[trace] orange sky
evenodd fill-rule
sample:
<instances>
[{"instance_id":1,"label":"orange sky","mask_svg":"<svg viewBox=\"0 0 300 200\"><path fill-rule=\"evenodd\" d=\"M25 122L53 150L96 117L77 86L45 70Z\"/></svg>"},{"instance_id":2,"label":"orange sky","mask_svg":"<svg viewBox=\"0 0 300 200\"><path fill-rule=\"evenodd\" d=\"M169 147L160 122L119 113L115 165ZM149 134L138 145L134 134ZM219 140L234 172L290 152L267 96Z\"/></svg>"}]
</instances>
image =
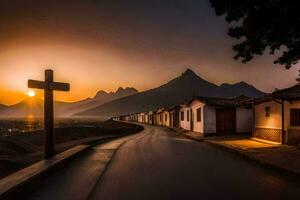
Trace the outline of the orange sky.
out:
<instances>
[{"instance_id":1,"label":"orange sky","mask_svg":"<svg viewBox=\"0 0 300 200\"><path fill-rule=\"evenodd\" d=\"M251 63L243 64L233 59L234 54L230 47L236 42L226 34L228 26L223 17L216 17L207 0L167 1L133 1L129 3L120 0L110 1L74 0L71 5L68 0L53 1L47 0L42 1L34 0L2 0L0 4L0 103L10 105L18 102L25 98L28 91L27 84L28 79L43 79L43 71L49 67L54 70L56 81L70 82L71 86L71 92L59 92L55 94L57 100L74 101L94 96L98 90L115 91L119 86L126 87L134 87L141 91L156 87L177 76L188 67L192 68L199 76L213 83L220 84L224 82L231 83L245 81L263 91L269 92L277 88L287 87L295 83L295 79L298 75L299 64L287 71L281 66L272 64L273 58L267 55L255 58Z\"/></svg>"}]
</instances>

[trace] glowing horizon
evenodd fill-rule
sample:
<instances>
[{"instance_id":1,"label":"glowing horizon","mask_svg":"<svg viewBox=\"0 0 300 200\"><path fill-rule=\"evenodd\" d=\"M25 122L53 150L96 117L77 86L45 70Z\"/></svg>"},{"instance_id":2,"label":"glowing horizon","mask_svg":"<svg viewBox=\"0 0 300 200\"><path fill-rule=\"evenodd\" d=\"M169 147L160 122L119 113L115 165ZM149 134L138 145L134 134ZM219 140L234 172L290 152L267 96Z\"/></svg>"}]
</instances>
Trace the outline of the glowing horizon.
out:
<instances>
[{"instance_id":1,"label":"glowing horizon","mask_svg":"<svg viewBox=\"0 0 300 200\"><path fill-rule=\"evenodd\" d=\"M285 88L295 83L295 79L298 75L298 65L289 70L277 65L272 64L273 59L269 56L256 57L251 63L243 64L232 58L234 54L231 48L233 41L227 34L227 24L222 17L217 17L207 1L195 1L179 2L175 5L171 2L163 2L159 4L148 2L138 1L132 6L121 0L117 3L92 1L79 1L75 4L70 4L64 0L57 2L46 0L42 2L32 1L13 1L3 0L2 4L12 9L8 10L0 10L1 21L0 26L0 104L11 105L19 102L27 97L28 88L26 83L29 78L42 80L45 69L50 68L54 70L56 80L70 83L71 91L67 93L55 92L55 99L59 101L73 102L95 96L99 90L114 91L119 87L133 87L141 91L157 87L178 76L188 67L192 69L202 78L215 84L228 83L234 83L244 81L265 92L270 92L277 88ZM37 91L37 97L42 97L41 91ZM41 9L51 7L51 12ZM266 76L272 76L269 80Z\"/></svg>"}]
</instances>

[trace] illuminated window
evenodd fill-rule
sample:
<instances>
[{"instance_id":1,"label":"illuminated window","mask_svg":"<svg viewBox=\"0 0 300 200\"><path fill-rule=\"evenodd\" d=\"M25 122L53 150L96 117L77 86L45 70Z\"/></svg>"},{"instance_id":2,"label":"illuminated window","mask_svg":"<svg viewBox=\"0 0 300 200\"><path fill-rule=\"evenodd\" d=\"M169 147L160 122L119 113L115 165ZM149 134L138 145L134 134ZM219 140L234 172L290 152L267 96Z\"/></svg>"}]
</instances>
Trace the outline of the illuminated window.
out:
<instances>
[{"instance_id":1,"label":"illuminated window","mask_svg":"<svg viewBox=\"0 0 300 200\"><path fill-rule=\"evenodd\" d=\"M181 112L181 121L184 121L184 112Z\"/></svg>"},{"instance_id":2,"label":"illuminated window","mask_svg":"<svg viewBox=\"0 0 300 200\"><path fill-rule=\"evenodd\" d=\"M200 122L201 120L201 108L198 108L196 112L197 112L197 121Z\"/></svg>"},{"instance_id":3,"label":"illuminated window","mask_svg":"<svg viewBox=\"0 0 300 200\"><path fill-rule=\"evenodd\" d=\"M268 107L265 107L265 115L266 117L270 117L270 106L266 106Z\"/></svg>"}]
</instances>

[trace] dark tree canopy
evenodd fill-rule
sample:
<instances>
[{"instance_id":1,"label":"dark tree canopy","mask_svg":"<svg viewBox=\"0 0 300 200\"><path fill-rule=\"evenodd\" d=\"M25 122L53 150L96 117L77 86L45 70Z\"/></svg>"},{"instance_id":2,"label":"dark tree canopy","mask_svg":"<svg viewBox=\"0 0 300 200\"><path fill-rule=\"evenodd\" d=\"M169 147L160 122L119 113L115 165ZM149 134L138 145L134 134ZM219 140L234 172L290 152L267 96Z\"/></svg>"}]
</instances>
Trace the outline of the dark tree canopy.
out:
<instances>
[{"instance_id":1,"label":"dark tree canopy","mask_svg":"<svg viewBox=\"0 0 300 200\"><path fill-rule=\"evenodd\" d=\"M239 43L233 46L233 49L236 53L235 59L241 59L244 63L249 61L256 55L262 55L265 49L270 49L270 54L274 54L276 50L280 50L284 49L283 53L273 62L284 65L287 69L298 62L300 58L300 17L299 2L296 0L210 0L212 7L214 8L217 15L226 15L226 21L230 23L234 22L229 30L228 34L234 38L239 39Z\"/></svg>"}]
</instances>

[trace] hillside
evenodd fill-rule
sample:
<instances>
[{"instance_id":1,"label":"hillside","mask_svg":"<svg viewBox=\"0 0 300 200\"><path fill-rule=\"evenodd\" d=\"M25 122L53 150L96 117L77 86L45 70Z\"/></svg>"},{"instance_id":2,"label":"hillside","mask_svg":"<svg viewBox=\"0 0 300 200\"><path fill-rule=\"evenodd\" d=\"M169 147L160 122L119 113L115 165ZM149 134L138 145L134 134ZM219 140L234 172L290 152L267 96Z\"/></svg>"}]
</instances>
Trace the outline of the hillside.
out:
<instances>
[{"instance_id":1,"label":"hillside","mask_svg":"<svg viewBox=\"0 0 300 200\"><path fill-rule=\"evenodd\" d=\"M251 97L257 97L265 94L254 87L244 82L239 83L235 84L222 84L220 87L203 79L198 76L191 70L187 69L182 75L157 88L136 94L110 102L104 104L94 108L75 114L78 116L102 116L109 117L131 113L137 112L141 112L150 110L154 110L160 106L164 106L168 107L170 106L179 104L185 101L189 100L195 96L222 97L230 97L244 95Z\"/></svg>"},{"instance_id":2,"label":"hillside","mask_svg":"<svg viewBox=\"0 0 300 200\"><path fill-rule=\"evenodd\" d=\"M0 105L0 111L6 108L6 106L1 104Z\"/></svg>"}]
</instances>

